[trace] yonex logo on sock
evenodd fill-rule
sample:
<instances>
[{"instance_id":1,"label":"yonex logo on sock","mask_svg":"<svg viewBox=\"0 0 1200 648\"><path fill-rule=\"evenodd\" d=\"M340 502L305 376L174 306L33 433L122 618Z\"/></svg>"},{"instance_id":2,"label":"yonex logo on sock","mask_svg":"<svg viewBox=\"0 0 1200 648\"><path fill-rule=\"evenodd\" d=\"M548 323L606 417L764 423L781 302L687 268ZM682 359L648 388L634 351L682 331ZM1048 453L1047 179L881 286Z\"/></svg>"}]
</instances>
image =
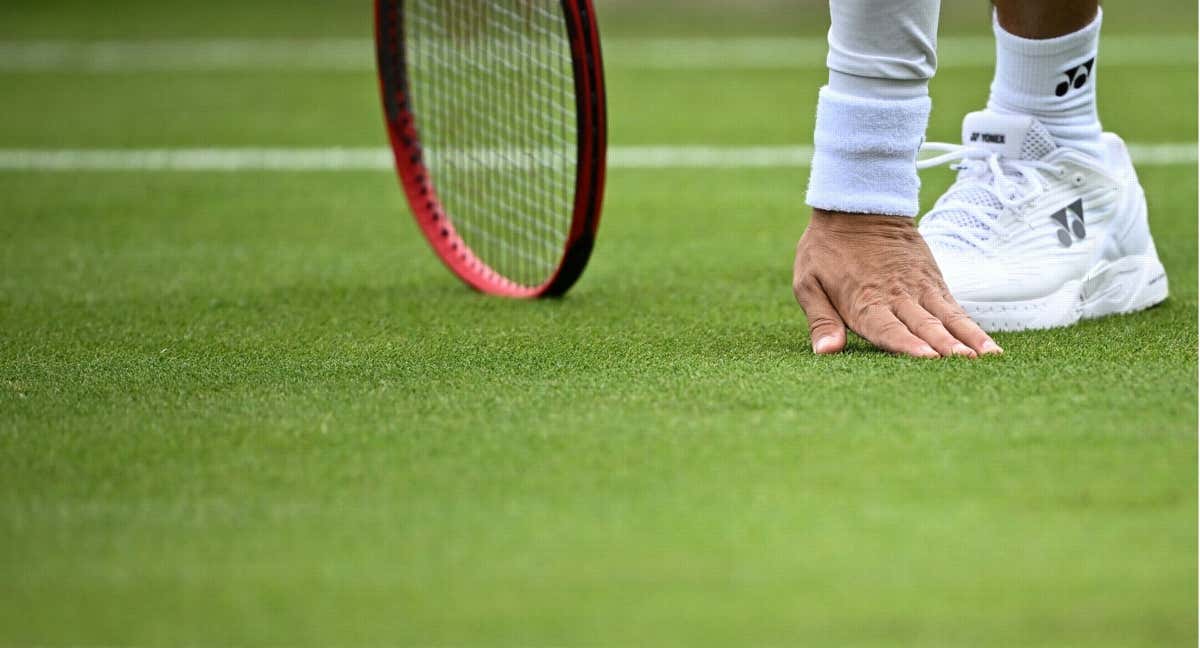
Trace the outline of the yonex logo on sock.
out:
<instances>
[{"instance_id":1,"label":"yonex logo on sock","mask_svg":"<svg viewBox=\"0 0 1200 648\"><path fill-rule=\"evenodd\" d=\"M1069 93L1072 89L1082 89L1090 78L1095 62L1095 58L1091 58L1082 65L1069 69L1061 74L1066 75L1066 80L1059 83L1056 88L1055 93L1057 97L1063 97Z\"/></svg>"},{"instance_id":2,"label":"yonex logo on sock","mask_svg":"<svg viewBox=\"0 0 1200 648\"><path fill-rule=\"evenodd\" d=\"M1071 247L1076 239L1080 241L1086 239L1087 234L1084 219L1084 209L1082 199L1078 199L1070 205L1052 214L1051 219L1058 223L1062 229L1057 230L1057 237L1063 247Z\"/></svg>"}]
</instances>

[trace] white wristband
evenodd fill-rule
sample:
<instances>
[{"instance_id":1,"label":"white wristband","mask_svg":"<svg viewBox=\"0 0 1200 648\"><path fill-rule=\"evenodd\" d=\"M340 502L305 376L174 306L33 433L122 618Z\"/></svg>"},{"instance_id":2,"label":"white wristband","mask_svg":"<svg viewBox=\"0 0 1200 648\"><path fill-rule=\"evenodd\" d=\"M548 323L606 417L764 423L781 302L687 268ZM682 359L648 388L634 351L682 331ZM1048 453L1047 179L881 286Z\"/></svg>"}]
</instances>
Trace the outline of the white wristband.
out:
<instances>
[{"instance_id":1,"label":"white wristband","mask_svg":"<svg viewBox=\"0 0 1200 648\"><path fill-rule=\"evenodd\" d=\"M919 179L916 168L917 153L923 140L931 109L929 96L902 100L867 99L837 92L825 86L820 91L814 140L814 153L807 196L808 206L830 211L915 217L919 210Z\"/></svg>"}]
</instances>

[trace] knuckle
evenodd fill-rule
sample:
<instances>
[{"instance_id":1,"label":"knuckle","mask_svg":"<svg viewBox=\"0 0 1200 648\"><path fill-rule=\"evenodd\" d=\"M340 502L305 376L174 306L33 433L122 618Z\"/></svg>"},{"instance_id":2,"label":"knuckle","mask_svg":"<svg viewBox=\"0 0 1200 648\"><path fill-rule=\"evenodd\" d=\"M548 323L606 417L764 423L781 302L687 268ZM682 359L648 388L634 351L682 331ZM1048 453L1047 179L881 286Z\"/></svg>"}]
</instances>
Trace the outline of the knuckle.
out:
<instances>
[{"instance_id":1,"label":"knuckle","mask_svg":"<svg viewBox=\"0 0 1200 648\"><path fill-rule=\"evenodd\" d=\"M861 324L865 326L870 326L875 320L880 319L882 309L878 304L863 300L859 300L855 305L852 310L853 321Z\"/></svg>"},{"instance_id":2,"label":"knuckle","mask_svg":"<svg viewBox=\"0 0 1200 648\"><path fill-rule=\"evenodd\" d=\"M797 274L793 281L793 290L798 294L811 294L818 290L818 282L815 276L806 272Z\"/></svg>"},{"instance_id":3,"label":"knuckle","mask_svg":"<svg viewBox=\"0 0 1200 648\"><path fill-rule=\"evenodd\" d=\"M886 294L889 300L895 302L910 298L908 291L904 285L895 282L886 289Z\"/></svg>"},{"instance_id":4,"label":"knuckle","mask_svg":"<svg viewBox=\"0 0 1200 648\"><path fill-rule=\"evenodd\" d=\"M960 331L962 334L980 337L984 335L982 331L974 321L973 319L960 309L956 308L945 314L942 319L948 329Z\"/></svg>"},{"instance_id":5,"label":"knuckle","mask_svg":"<svg viewBox=\"0 0 1200 648\"><path fill-rule=\"evenodd\" d=\"M809 329L814 332L827 330L837 328L837 322L830 317L824 316L815 316L809 319Z\"/></svg>"},{"instance_id":6,"label":"knuckle","mask_svg":"<svg viewBox=\"0 0 1200 648\"><path fill-rule=\"evenodd\" d=\"M944 319L952 317L957 318L965 317L963 310L959 304L945 288L935 288L923 292L919 301L920 305L936 315Z\"/></svg>"},{"instance_id":7,"label":"knuckle","mask_svg":"<svg viewBox=\"0 0 1200 648\"><path fill-rule=\"evenodd\" d=\"M936 285L925 285L919 293L920 297L919 301L924 305L929 304L931 305L940 303L953 304L949 296L948 290L943 286L934 284Z\"/></svg>"},{"instance_id":8,"label":"knuckle","mask_svg":"<svg viewBox=\"0 0 1200 648\"><path fill-rule=\"evenodd\" d=\"M879 309L887 308L888 300L885 293L877 284L868 283L861 286L855 291L855 300L864 310Z\"/></svg>"},{"instance_id":9,"label":"knuckle","mask_svg":"<svg viewBox=\"0 0 1200 648\"><path fill-rule=\"evenodd\" d=\"M936 265L929 264L924 266L921 275L922 284L928 289L937 290L945 290L944 279Z\"/></svg>"},{"instance_id":10,"label":"knuckle","mask_svg":"<svg viewBox=\"0 0 1200 648\"><path fill-rule=\"evenodd\" d=\"M913 331L923 337L928 334L932 335L935 334L939 336L944 335L944 328L941 321L931 316L924 316L913 326Z\"/></svg>"},{"instance_id":11,"label":"knuckle","mask_svg":"<svg viewBox=\"0 0 1200 648\"><path fill-rule=\"evenodd\" d=\"M874 331L880 337L886 339L896 338L900 336L908 334L908 329L900 322L894 319L890 319L875 324Z\"/></svg>"},{"instance_id":12,"label":"knuckle","mask_svg":"<svg viewBox=\"0 0 1200 648\"><path fill-rule=\"evenodd\" d=\"M868 299L872 297L880 295L884 293L883 287L874 277L867 277L858 284L857 292L864 298Z\"/></svg>"},{"instance_id":13,"label":"knuckle","mask_svg":"<svg viewBox=\"0 0 1200 648\"><path fill-rule=\"evenodd\" d=\"M944 320L946 324L954 326L963 325L974 325L974 321L962 311L955 309L946 314Z\"/></svg>"}]
</instances>

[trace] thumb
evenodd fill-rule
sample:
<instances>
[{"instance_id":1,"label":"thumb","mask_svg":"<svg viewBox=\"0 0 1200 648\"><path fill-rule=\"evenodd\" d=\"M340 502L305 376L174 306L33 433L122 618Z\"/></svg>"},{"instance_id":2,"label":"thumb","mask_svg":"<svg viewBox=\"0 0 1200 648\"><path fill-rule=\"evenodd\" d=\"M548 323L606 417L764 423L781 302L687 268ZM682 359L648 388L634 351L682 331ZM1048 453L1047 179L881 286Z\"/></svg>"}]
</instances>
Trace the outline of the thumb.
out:
<instances>
[{"instance_id":1,"label":"thumb","mask_svg":"<svg viewBox=\"0 0 1200 648\"><path fill-rule=\"evenodd\" d=\"M846 343L846 330L843 320L824 292L819 286L809 290L796 290L796 297L808 320L813 351L817 354L833 354L842 351Z\"/></svg>"}]
</instances>

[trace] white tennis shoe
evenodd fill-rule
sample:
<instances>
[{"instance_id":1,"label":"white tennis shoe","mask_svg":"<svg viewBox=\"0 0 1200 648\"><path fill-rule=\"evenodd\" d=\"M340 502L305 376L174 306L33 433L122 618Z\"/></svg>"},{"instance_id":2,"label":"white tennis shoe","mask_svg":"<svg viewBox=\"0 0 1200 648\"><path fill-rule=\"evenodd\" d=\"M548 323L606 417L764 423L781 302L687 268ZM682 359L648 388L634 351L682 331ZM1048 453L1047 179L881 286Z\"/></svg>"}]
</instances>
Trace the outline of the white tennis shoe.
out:
<instances>
[{"instance_id":1,"label":"white tennis shoe","mask_svg":"<svg viewBox=\"0 0 1200 648\"><path fill-rule=\"evenodd\" d=\"M1149 230L1145 196L1123 140L1109 132L1103 135L1108 160L1101 161L1073 149L1058 146L1046 128L1033 117L1000 115L984 111L969 114L963 122L963 145L926 144L924 148L944 154L918 162L921 169L953 161L959 178L918 225L934 256L953 295L979 326L989 331L1012 331L1070 326L1082 319L1138 311L1162 302L1168 295L1167 278Z\"/></svg>"}]
</instances>

